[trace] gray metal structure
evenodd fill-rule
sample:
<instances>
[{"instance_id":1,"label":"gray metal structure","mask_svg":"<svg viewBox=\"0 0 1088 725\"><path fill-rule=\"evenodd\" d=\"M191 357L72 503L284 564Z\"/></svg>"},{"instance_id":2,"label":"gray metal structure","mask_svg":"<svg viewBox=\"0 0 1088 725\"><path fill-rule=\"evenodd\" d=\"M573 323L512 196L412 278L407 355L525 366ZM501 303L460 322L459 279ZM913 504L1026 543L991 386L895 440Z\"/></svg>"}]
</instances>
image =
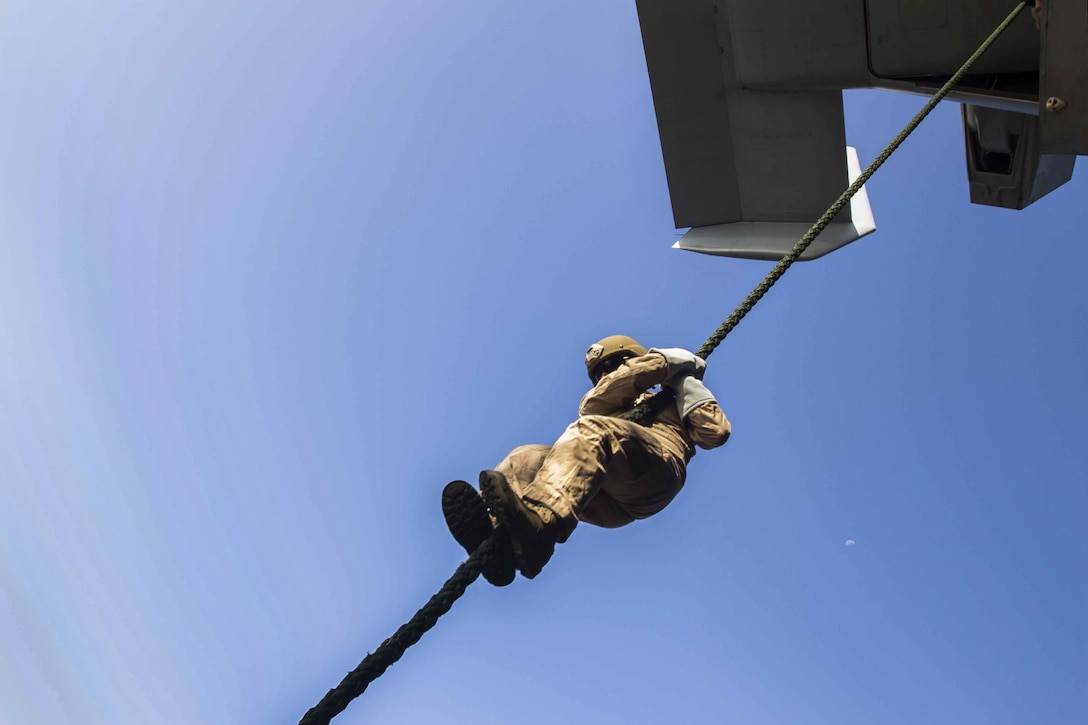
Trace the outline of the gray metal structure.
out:
<instances>
[{"instance_id":1,"label":"gray metal structure","mask_svg":"<svg viewBox=\"0 0 1088 725\"><path fill-rule=\"evenodd\" d=\"M779 259L858 174L846 144L841 90L870 87L932 96L1018 3L1013 0L636 0L676 227L692 227L675 246L711 254L766 259ZM1088 154L1088 0L1044 0L1038 25L1025 10L947 98L962 102L968 182L971 202L1020 210L1069 180L1076 156ZM800 259L817 258L875 229L864 196L843 212Z\"/></svg>"}]
</instances>

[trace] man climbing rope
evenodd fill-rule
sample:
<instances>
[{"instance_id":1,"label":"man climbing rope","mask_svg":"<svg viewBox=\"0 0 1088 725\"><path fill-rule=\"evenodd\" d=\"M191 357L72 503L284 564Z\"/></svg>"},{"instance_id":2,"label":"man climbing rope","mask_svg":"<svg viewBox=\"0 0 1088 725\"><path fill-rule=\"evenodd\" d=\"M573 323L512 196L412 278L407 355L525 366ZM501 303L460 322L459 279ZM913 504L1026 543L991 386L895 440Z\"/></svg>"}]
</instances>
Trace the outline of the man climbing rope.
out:
<instances>
[{"instance_id":1,"label":"man climbing rope","mask_svg":"<svg viewBox=\"0 0 1088 725\"><path fill-rule=\"evenodd\" d=\"M565 542L580 521L612 529L658 513L677 495L685 482L686 466L697 446L708 449L722 445L730 435L730 423L701 379L707 363L692 353L680 348L647 350L630 337L615 334L590 346L584 359L593 388L582 398L578 418L552 446L529 445L516 448L494 469L480 473L480 496L464 482L450 483L443 495L443 508L452 533L470 553L491 534L491 526L482 523L483 503L509 536L512 548L493 557L482 573L491 583L501 586L513 580L515 565L528 579L536 576L552 556L555 544ZM651 395L650 390L658 384L675 391L676 401L642 425L619 417ZM464 511L476 507L476 525L467 526Z\"/></svg>"},{"instance_id":2,"label":"man climbing rope","mask_svg":"<svg viewBox=\"0 0 1088 725\"><path fill-rule=\"evenodd\" d=\"M448 524L457 541L473 555L459 567L434 596L390 637L371 653L334 688L329 691L303 718L300 725L325 725L380 676L445 615L481 573L491 582L498 585L509 584L515 575L514 550L494 529L487 508L477 491L464 482L453 482L443 491L442 508ZM1027 4L1020 3L960 68L925 105L836 201L702 345L696 357L704 358L711 354L801 255L819 234L943 98L957 85L973 64L1013 21ZM681 434L703 447L712 447L699 440L705 436L692 430L693 414L700 406L685 410L687 405L678 406L675 414L681 422ZM596 374L595 360L600 364L605 360L605 341L601 340L599 352L592 347L587 354L587 368L596 387L586 398L593 397L598 383L613 383ZM713 412L710 397L701 405L708 409L711 418L721 414L716 444L712 435L708 442L719 445L727 439L730 427L721 411ZM698 362L693 362L695 371L679 378L676 384L681 390L681 401L687 388L696 387L685 379L694 376L698 381L701 370ZM635 343L626 348L634 359L624 361L629 372L638 361L641 348ZM670 351L650 351L665 358L664 376L667 385L674 381L667 356ZM611 447L605 453L605 480L613 477L613 471L606 469L616 449ZM650 416L650 429L664 425L666 410L656 418ZM543 460L527 478L535 482L545 468ZM537 566L543 566L560 537L556 537L550 547L546 544L542 547L547 555ZM583 503L582 520L588 520L591 497L587 497ZM561 513L550 509L543 516L561 518ZM492 476L488 471L480 476L491 482ZM680 470L684 471L689 456L685 455ZM542 518L540 528L550 528ZM485 487L494 492L496 488L489 483ZM575 521L579 518L576 509L572 508ZM521 547L523 567L525 547ZM504 507L495 506L497 511L505 511ZM656 510L666 505L670 496ZM540 518L540 510L534 510L535 515ZM680 485L674 485L673 496ZM541 540L532 534L527 538ZM516 450L507 460L515 458ZM541 506L530 501L529 506ZM635 513L627 511L633 520ZM692 401L701 396L693 395ZM603 489L603 482L596 487ZM526 466L532 472L534 466ZM509 570L502 568L508 563ZM689 445L692 455L695 450ZM642 469L636 464L633 469Z\"/></svg>"}]
</instances>

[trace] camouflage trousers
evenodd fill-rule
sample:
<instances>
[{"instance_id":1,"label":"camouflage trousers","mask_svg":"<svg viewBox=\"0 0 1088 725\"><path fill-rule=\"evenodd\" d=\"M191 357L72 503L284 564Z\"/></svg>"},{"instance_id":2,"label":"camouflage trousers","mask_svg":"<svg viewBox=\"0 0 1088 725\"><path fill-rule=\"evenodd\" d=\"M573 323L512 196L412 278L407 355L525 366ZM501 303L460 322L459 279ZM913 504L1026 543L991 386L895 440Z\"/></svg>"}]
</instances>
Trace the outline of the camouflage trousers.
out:
<instances>
[{"instance_id":1,"label":"camouflage trousers","mask_svg":"<svg viewBox=\"0 0 1088 725\"><path fill-rule=\"evenodd\" d=\"M527 445L516 448L497 467L523 499L542 504L558 514L564 525L563 541L580 521L608 528L619 527L656 514L671 502L683 486L686 474L686 459L676 442L648 427L615 417L586 415L573 422L553 445Z\"/></svg>"}]
</instances>

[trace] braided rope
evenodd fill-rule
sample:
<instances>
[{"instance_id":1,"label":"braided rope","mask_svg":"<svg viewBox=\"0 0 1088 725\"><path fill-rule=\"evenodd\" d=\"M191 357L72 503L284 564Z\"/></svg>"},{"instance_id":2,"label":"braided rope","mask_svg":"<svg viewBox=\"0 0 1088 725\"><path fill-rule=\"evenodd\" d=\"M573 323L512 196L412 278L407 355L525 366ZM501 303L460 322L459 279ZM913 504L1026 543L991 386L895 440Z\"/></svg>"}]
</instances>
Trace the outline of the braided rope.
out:
<instances>
[{"instance_id":1,"label":"braided rope","mask_svg":"<svg viewBox=\"0 0 1088 725\"><path fill-rule=\"evenodd\" d=\"M711 335L695 353L705 360L802 254L815 239L868 180L962 78L970 68L1012 22L1028 3L1020 2L1017 6L889 144L839 197L729 316ZM644 422L663 409L674 397L673 391L663 391L626 414L624 418L637 422Z\"/></svg>"},{"instance_id":2,"label":"braided rope","mask_svg":"<svg viewBox=\"0 0 1088 725\"><path fill-rule=\"evenodd\" d=\"M503 533L497 530L489 539L479 546L467 560L463 562L435 595L406 623L380 645L376 651L366 656L356 668L352 671L316 705L308 711L300 721L300 725L326 725L341 712L390 666L399 660L406 650L420 640L454 604L480 575L484 562L491 555Z\"/></svg>"},{"instance_id":3,"label":"braided rope","mask_svg":"<svg viewBox=\"0 0 1088 725\"><path fill-rule=\"evenodd\" d=\"M434 596L374 652L370 654L316 705L305 714L299 725L326 725L340 713L411 646L421 639L453 605L479 576L484 562L491 554L502 534L496 530L454 573ZM695 353L705 360L805 250L884 162L903 142L1009 25L1028 3L1021 2L856 180L832 205ZM631 411L624 418L638 422L645 421L674 399L672 391L666 390Z\"/></svg>"},{"instance_id":4,"label":"braided rope","mask_svg":"<svg viewBox=\"0 0 1088 725\"><path fill-rule=\"evenodd\" d=\"M831 206L724 322L715 331L698 350L695 354L706 359L744 317L800 256L817 236L860 189L875 172L906 139L933 109L963 77L970 68L1011 23L1028 3L1020 2L1016 7L959 69L925 105L849 187Z\"/></svg>"}]
</instances>

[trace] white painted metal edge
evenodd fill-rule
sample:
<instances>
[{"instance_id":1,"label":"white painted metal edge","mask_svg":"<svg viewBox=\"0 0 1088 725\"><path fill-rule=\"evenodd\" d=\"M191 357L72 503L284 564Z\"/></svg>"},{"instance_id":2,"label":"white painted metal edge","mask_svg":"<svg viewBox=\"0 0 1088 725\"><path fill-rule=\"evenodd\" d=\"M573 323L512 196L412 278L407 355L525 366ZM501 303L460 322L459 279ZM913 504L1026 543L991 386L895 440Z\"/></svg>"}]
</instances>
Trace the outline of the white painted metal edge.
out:
<instances>
[{"instance_id":1,"label":"white painted metal edge","mask_svg":"<svg viewBox=\"0 0 1088 725\"><path fill-rule=\"evenodd\" d=\"M674 248L713 255L754 259L777 260L787 253L811 227L811 223L789 222L734 222L734 223L692 228L674 244ZM851 200L851 222L830 224L813 242L799 258L803 261L815 259L873 232L876 228L866 189L863 185ZM861 171L856 149L847 146L848 176L852 184L860 175Z\"/></svg>"}]
</instances>

